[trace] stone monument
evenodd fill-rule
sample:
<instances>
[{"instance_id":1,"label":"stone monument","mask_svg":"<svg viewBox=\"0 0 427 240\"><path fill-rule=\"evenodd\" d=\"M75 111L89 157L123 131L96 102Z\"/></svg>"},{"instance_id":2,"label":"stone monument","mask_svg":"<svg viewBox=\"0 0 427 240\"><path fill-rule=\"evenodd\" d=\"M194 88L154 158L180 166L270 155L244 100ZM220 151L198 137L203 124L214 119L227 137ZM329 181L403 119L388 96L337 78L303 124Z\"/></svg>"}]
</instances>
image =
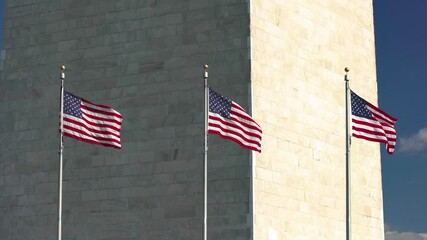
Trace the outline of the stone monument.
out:
<instances>
[{"instance_id":1,"label":"stone monument","mask_svg":"<svg viewBox=\"0 0 427 240\"><path fill-rule=\"evenodd\" d=\"M371 103L377 103L377 91L372 1L312 0L219 0L5 0L4 43L1 56L0 83L0 233L1 239L57 239L59 88L59 66L66 65L65 89L91 101L113 107L123 115L120 150L93 145L66 138L64 152L62 240L202 239L203 215L203 64L209 64L209 85L247 110L263 129L262 153L255 153L214 135L209 136L208 171L208 239L307 240L345 240L346 228L345 136L345 106L344 67L350 67L349 79L352 89ZM351 151L351 235L354 240L384 239L380 153L379 144L353 139Z\"/></svg>"}]
</instances>

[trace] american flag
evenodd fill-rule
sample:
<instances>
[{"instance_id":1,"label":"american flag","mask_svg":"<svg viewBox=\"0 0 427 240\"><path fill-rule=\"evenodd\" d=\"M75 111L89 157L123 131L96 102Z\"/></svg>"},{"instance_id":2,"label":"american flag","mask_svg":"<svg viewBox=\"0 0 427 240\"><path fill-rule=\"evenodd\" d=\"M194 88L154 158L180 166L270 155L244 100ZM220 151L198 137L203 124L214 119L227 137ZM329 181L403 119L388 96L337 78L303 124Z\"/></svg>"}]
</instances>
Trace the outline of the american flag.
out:
<instances>
[{"instance_id":1,"label":"american flag","mask_svg":"<svg viewBox=\"0 0 427 240\"><path fill-rule=\"evenodd\" d=\"M231 140L245 148L261 152L262 129L246 112L243 108L231 100L219 94L211 89L209 89L209 109L208 128L208 132L212 134L216 134L223 138Z\"/></svg>"},{"instance_id":2,"label":"american flag","mask_svg":"<svg viewBox=\"0 0 427 240\"><path fill-rule=\"evenodd\" d=\"M120 135L122 120L122 115L110 107L102 105L95 104L68 92L64 90L63 107L63 131L64 135L81 141L119 149L121 148Z\"/></svg>"},{"instance_id":3,"label":"american flag","mask_svg":"<svg viewBox=\"0 0 427 240\"><path fill-rule=\"evenodd\" d=\"M389 115L380 109L374 106L351 91L351 98L352 120L352 136L370 141L377 142L382 142L386 144L387 153L392 154L394 151L396 143L396 132L394 126L397 121L397 119Z\"/></svg>"}]
</instances>

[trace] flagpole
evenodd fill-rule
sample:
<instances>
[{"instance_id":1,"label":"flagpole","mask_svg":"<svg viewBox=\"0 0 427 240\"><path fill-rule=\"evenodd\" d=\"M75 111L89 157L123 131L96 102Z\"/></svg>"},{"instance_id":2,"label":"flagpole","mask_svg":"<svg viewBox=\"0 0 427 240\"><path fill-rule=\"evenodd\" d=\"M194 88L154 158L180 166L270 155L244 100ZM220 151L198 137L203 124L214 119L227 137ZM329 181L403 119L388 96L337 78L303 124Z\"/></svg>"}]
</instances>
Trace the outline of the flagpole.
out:
<instances>
[{"instance_id":1,"label":"flagpole","mask_svg":"<svg viewBox=\"0 0 427 240\"><path fill-rule=\"evenodd\" d=\"M58 226L57 232L58 240L61 240L62 236L62 186L63 164L63 147L64 149L63 142L63 102L64 90L64 86L65 72L64 74L65 67L63 64L60 68L60 78L61 82L60 93L60 128L59 149L59 164L58 185Z\"/></svg>"},{"instance_id":2,"label":"flagpole","mask_svg":"<svg viewBox=\"0 0 427 240\"><path fill-rule=\"evenodd\" d=\"M350 159L350 153L351 137L349 131L350 124L349 121L349 90L350 92L348 74L349 70L346 66L345 71L346 73L344 78L345 82L345 95L346 101L345 99L346 109L346 240L350 240L351 238L351 188Z\"/></svg>"},{"instance_id":3,"label":"flagpole","mask_svg":"<svg viewBox=\"0 0 427 240\"><path fill-rule=\"evenodd\" d=\"M203 75L204 81L204 148L203 152L204 156L204 174L203 178L204 182L204 203L203 210L204 214L203 225L203 240L207 240L207 175L208 143L208 120L209 98L208 77L208 66L206 63L204 66L204 77Z\"/></svg>"}]
</instances>

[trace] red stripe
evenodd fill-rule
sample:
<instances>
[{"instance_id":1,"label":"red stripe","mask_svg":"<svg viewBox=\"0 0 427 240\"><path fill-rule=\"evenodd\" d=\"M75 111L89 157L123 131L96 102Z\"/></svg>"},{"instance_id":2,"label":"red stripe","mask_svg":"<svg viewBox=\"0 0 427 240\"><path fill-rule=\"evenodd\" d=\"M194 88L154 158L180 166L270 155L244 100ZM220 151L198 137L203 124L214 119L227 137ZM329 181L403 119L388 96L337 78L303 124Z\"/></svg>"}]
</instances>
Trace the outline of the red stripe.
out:
<instances>
[{"instance_id":1,"label":"red stripe","mask_svg":"<svg viewBox=\"0 0 427 240\"><path fill-rule=\"evenodd\" d=\"M95 141L94 141L87 139L78 137L74 135L72 135L66 132L64 132L64 136L65 136L76 139L77 140L89 143L94 144L110 147L116 148L117 149L121 149L121 146L114 145L112 144L102 143Z\"/></svg>"},{"instance_id":2,"label":"red stripe","mask_svg":"<svg viewBox=\"0 0 427 240\"><path fill-rule=\"evenodd\" d=\"M384 115L389 118L393 121L394 121L394 123L390 123L392 124L396 123L398 120L398 119L391 116L387 113L375 106L368 102L367 101L368 106L374 109Z\"/></svg>"},{"instance_id":3,"label":"red stripe","mask_svg":"<svg viewBox=\"0 0 427 240\"><path fill-rule=\"evenodd\" d=\"M381 141L392 142L396 142L397 137L387 137L387 135L380 133L382 132L369 131L365 129L363 129L356 127L353 126L352 129L353 130L371 135L383 137L387 139L388 140L383 140ZM359 136L358 134L353 131L352 135L356 135ZM370 139L374 139L372 138L368 138L370 137L362 136Z\"/></svg>"},{"instance_id":4,"label":"red stripe","mask_svg":"<svg viewBox=\"0 0 427 240\"><path fill-rule=\"evenodd\" d=\"M109 119L96 116L89 113L86 113L82 112L82 113L83 116L87 116L95 120L100 121L108 122L116 124L120 126L123 124L119 121L113 119Z\"/></svg>"},{"instance_id":5,"label":"red stripe","mask_svg":"<svg viewBox=\"0 0 427 240\"><path fill-rule=\"evenodd\" d=\"M235 122L226 121L222 118L210 115L209 118L209 120L214 120L219 121L223 124L230 127L234 128L239 129L245 133L246 134L253 137L260 138L261 138L261 135L259 134L253 133L255 132L250 132L242 128L234 123ZM238 122L241 124L256 131L257 132L259 132L260 131L256 128L251 127L244 124L241 123L243 122ZM208 124L212 124L214 123L210 123Z\"/></svg>"},{"instance_id":6,"label":"red stripe","mask_svg":"<svg viewBox=\"0 0 427 240\"><path fill-rule=\"evenodd\" d=\"M373 123L372 121L376 121L374 120L370 120L366 121L360 120L353 118L352 117L352 122L359 125L364 125L370 127L382 129L382 128L381 124L377 123L378 122Z\"/></svg>"},{"instance_id":7,"label":"red stripe","mask_svg":"<svg viewBox=\"0 0 427 240\"><path fill-rule=\"evenodd\" d=\"M395 145L390 144L389 145L390 141L374 138L367 137L362 135L358 135L354 133L353 132L352 136L362 139L374 142L385 143L386 145L386 149L389 154L392 154L394 152L395 146Z\"/></svg>"},{"instance_id":8,"label":"red stripe","mask_svg":"<svg viewBox=\"0 0 427 240\"><path fill-rule=\"evenodd\" d=\"M391 154L394 152L395 146L393 145L387 145L387 151L390 155Z\"/></svg>"},{"instance_id":9,"label":"red stripe","mask_svg":"<svg viewBox=\"0 0 427 240\"><path fill-rule=\"evenodd\" d=\"M393 128L394 130L394 123L390 123L389 121L381 119L376 118L378 117L373 117L372 119L373 121L377 121L383 128L386 127Z\"/></svg>"},{"instance_id":10,"label":"red stripe","mask_svg":"<svg viewBox=\"0 0 427 240\"><path fill-rule=\"evenodd\" d=\"M251 119L250 117L242 115L242 114L237 113L233 111L231 111L230 114L230 120L232 120L238 122L246 127L250 128L262 133L262 131L258 124ZM238 117L242 118L250 122L255 124L256 126L254 126L248 123L242 121L238 119ZM259 127L256 127L257 125Z\"/></svg>"},{"instance_id":11,"label":"red stripe","mask_svg":"<svg viewBox=\"0 0 427 240\"><path fill-rule=\"evenodd\" d=\"M383 136L390 140L395 139L396 139L396 132L392 130L387 130L382 127L384 126L380 126L377 124L373 124L368 122L355 120L356 119L352 119L352 122L356 124L352 126L352 129L355 130L373 135ZM379 131L368 130L364 128L360 127L362 126L366 126L371 127L378 130ZM394 137L388 137L387 134L392 135L394 135ZM389 126L389 127L394 129L394 128Z\"/></svg>"},{"instance_id":12,"label":"red stripe","mask_svg":"<svg viewBox=\"0 0 427 240\"><path fill-rule=\"evenodd\" d=\"M95 136L87 134L87 133L79 129L77 129L67 125L64 125L63 128L66 129L70 130L70 131L78 133L82 135L89 136L87 137L95 138L96 140L112 142L116 143L120 145L120 141L117 141L116 139L100 137Z\"/></svg>"},{"instance_id":13,"label":"red stripe","mask_svg":"<svg viewBox=\"0 0 427 240\"><path fill-rule=\"evenodd\" d=\"M233 130L235 129L231 128L224 128L223 126L216 124L214 124L210 123L209 126L211 127L218 128L222 130L227 133L229 133L233 135L237 136L243 139L243 141L254 144L261 146L260 141L262 139L258 138L260 140L253 140L249 139L240 133Z\"/></svg>"},{"instance_id":14,"label":"red stripe","mask_svg":"<svg viewBox=\"0 0 427 240\"><path fill-rule=\"evenodd\" d=\"M262 130L260 126L254 121L252 117L248 115L245 110L238 105L233 102L233 107L236 108L240 109L242 112L246 113L246 115L241 114L235 111L233 111L233 108L231 108L230 113L230 118L234 115L235 115L244 119L255 124L259 128L258 130L262 132Z\"/></svg>"},{"instance_id":15,"label":"red stripe","mask_svg":"<svg viewBox=\"0 0 427 240\"><path fill-rule=\"evenodd\" d=\"M83 128L84 128L90 132L98 133L99 134L103 134L112 135L120 139L120 135L114 133L107 130L103 131L90 128L89 128L82 123L82 122L71 119L65 116L64 117L64 122L68 122L81 126Z\"/></svg>"},{"instance_id":16,"label":"red stripe","mask_svg":"<svg viewBox=\"0 0 427 240\"><path fill-rule=\"evenodd\" d=\"M122 119L122 116L121 115L114 112L106 111L104 111L97 109L92 108L86 105L81 105L81 108L85 109L89 111L101 114L110 116L120 118Z\"/></svg>"},{"instance_id":17,"label":"red stripe","mask_svg":"<svg viewBox=\"0 0 427 240\"><path fill-rule=\"evenodd\" d=\"M389 145L390 141L374 138L371 138L363 135L359 135L355 133L353 133L352 136L362 139L374 142L383 143L387 144L386 145L387 152L391 154L395 148L395 145L390 144ZM395 143L394 141L391 142Z\"/></svg>"},{"instance_id":18,"label":"red stripe","mask_svg":"<svg viewBox=\"0 0 427 240\"><path fill-rule=\"evenodd\" d=\"M356 133L352 133L352 136L362 139L364 139L370 141L377 142L388 143L388 141L386 140L375 138L371 138L363 135L359 135Z\"/></svg>"},{"instance_id":19,"label":"red stripe","mask_svg":"<svg viewBox=\"0 0 427 240\"><path fill-rule=\"evenodd\" d=\"M246 145L241 142L236 140L237 139L231 138L232 137L222 135L220 132L212 130L208 130L208 133L215 134L219 135L221 138L230 140L238 144L242 147L245 148L259 152L261 152L261 150L253 147L251 146ZM259 144L260 148L262 147Z\"/></svg>"},{"instance_id":20,"label":"red stripe","mask_svg":"<svg viewBox=\"0 0 427 240\"><path fill-rule=\"evenodd\" d=\"M251 140L246 138L246 137L239 133L235 131L233 131L233 129L228 128L224 128L223 126L215 124L210 123L209 126L214 127L216 127L222 130L227 133L229 133L235 136L239 137L243 139L243 142L245 142L257 145L257 146L261 147L260 141ZM222 133L218 133L219 135L224 136ZM211 131L214 132L214 130L208 130L209 133ZM215 132L217 132L216 130ZM235 141L237 141L236 139Z\"/></svg>"},{"instance_id":21,"label":"red stripe","mask_svg":"<svg viewBox=\"0 0 427 240\"><path fill-rule=\"evenodd\" d=\"M115 115L119 117L120 118L122 118L122 115L115 110L109 106L98 104L96 104L85 99L81 98L82 101L86 103L88 103L95 106L108 109L112 111L113 112L107 112L108 115ZM96 110L99 111L101 110Z\"/></svg>"},{"instance_id":22,"label":"red stripe","mask_svg":"<svg viewBox=\"0 0 427 240\"><path fill-rule=\"evenodd\" d=\"M352 126L352 129L357 131L362 132L373 135L383 136L386 137L386 135L382 132L381 131L383 129L375 128L380 131L378 131L369 130L355 126Z\"/></svg>"},{"instance_id":23,"label":"red stripe","mask_svg":"<svg viewBox=\"0 0 427 240\"><path fill-rule=\"evenodd\" d=\"M118 132L120 132L120 128L118 128L108 124L98 123L100 122L94 122L84 116L82 117L82 121L86 122L89 125L96 127L109 128L114 130Z\"/></svg>"},{"instance_id":24,"label":"red stripe","mask_svg":"<svg viewBox=\"0 0 427 240\"><path fill-rule=\"evenodd\" d=\"M122 116L114 113L101 111L96 109L93 109L87 106L83 105L81 105L81 108L91 112L93 113L97 113L109 116L109 117L113 117L111 118L104 118L92 115L90 115L94 117L92 118L96 118L99 120L114 122L118 124L121 124L121 121L118 121L113 118L115 117L122 119ZM82 113L85 114L89 115L89 113Z\"/></svg>"}]
</instances>

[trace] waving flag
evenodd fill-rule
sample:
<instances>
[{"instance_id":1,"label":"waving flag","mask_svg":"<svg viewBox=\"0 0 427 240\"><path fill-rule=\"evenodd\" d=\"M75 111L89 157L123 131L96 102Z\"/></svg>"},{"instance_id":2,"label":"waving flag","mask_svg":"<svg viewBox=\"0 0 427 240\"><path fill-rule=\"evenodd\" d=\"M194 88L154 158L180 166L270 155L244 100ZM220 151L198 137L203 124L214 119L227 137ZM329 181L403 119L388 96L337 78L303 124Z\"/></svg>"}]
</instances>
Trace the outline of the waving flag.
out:
<instances>
[{"instance_id":1,"label":"waving flag","mask_svg":"<svg viewBox=\"0 0 427 240\"><path fill-rule=\"evenodd\" d=\"M243 108L231 100L219 94L211 89L209 89L209 107L208 128L208 132L212 134L216 134L223 138L231 140L245 148L261 152L262 129L246 112Z\"/></svg>"},{"instance_id":2,"label":"waving flag","mask_svg":"<svg viewBox=\"0 0 427 240\"><path fill-rule=\"evenodd\" d=\"M64 104L63 121L63 131L64 135L81 141L119 149L121 148L120 135L122 120L122 115L110 107L102 105L95 104L68 92L64 90L63 106Z\"/></svg>"},{"instance_id":3,"label":"waving flag","mask_svg":"<svg viewBox=\"0 0 427 240\"><path fill-rule=\"evenodd\" d=\"M397 119L389 115L380 109L371 104L351 91L351 98L352 120L352 136L370 141L377 142L382 142L386 144L387 153L392 154L395 148L397 135L394 126L397 121Z\"/></svg>"}]
</instances>

